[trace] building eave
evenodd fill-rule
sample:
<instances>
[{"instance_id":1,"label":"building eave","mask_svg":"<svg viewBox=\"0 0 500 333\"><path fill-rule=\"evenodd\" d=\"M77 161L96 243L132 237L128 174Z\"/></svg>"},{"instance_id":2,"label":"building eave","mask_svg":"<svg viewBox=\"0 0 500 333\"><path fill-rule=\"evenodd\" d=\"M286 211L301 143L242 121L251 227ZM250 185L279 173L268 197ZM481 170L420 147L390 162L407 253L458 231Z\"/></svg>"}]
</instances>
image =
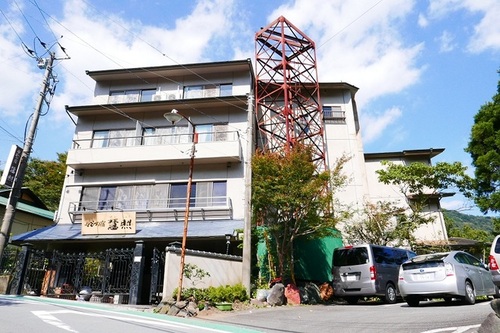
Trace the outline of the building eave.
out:
<instances>
[{"instance_id":1,"label":"building eave","mask_svg":"<svg viewBox=\"0 0 500 333\"><path fill-rule=\"evenodd\" d=\"M442 148L431 148L427 149L423 149L407 150L391 152L364 153L365 160L379 160L393 158L416 157L425 157L432 158L442 153L446 149Z\"/></svg>"},{"instance_id":2,"label":"building eave","mask_svg":"<svg viewBox=\"0 0 500 333\"><path fill-rule=\"evenodd\" d=\"M222 71L248 71L251 75L253 80L254 74L252 64L250 59L246 59L244 60L237 60L218 62L195 63L164 66L142 67L122 69L100 70L93 71L87 70L86 74L90 76L95 82L114 80L143 79L149 79L161 77L166 77L179 76L189 74L200 76L205 76L214 73L219 73Z\"/></svg>"}]
</instances>

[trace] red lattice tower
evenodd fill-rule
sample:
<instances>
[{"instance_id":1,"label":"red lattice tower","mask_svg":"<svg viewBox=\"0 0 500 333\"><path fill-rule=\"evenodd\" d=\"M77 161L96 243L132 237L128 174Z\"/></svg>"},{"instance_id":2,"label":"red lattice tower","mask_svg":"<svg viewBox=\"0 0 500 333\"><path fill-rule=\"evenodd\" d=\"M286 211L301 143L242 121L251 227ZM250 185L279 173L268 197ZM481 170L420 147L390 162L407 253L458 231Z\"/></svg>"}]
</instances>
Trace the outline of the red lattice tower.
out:
<instances>
[{"instance_id":1,"label":"red lattice tower","mask_svg":"<svg viewBox=\"0 0 500 333\"><path fill-rule=\"evenodd\" d=\"M262 148L267 150L288 153L297 142L313 147L313 162L318 172L323 171L327 168L325 155L324 130L316 62L315 43L282 16L256 33L255 39L256 43L256 113Z\"/></svg>"}]
</instances>

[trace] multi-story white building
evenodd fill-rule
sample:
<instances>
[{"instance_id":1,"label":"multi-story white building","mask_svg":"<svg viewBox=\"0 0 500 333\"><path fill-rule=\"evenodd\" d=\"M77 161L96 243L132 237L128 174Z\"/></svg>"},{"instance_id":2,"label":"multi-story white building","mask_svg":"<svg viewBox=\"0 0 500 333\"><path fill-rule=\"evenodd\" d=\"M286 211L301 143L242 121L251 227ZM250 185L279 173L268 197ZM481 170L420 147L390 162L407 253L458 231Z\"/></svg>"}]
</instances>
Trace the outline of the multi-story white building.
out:
<instances>
[{"instance_id":1,"label":"multi-story white building","mask_svg":"<svg viewBox=\"0 0 500 333\"><path fill-rule=\"evenodd\" d=\"M67 160L67 172L59 208L54 225L14 237L14 243L30 242L38 248L85 251L134 246L134 242L142 242L147 249L155 248L164 249L168 244L182 240L189 180L192 180L188 219L187 249L242 255L240 234L249 227L250 163L258 133L253 124L255 120L253 101L255 77L250 59L233 61L154 67L95 71L86 72L96 82L93 104L65 107L75 123L75 132ZM410 163L417 160L428 162L443 149L416 150L393 153L364 153L355 97L358 88L347 83L319 83L323 114L326 163L332 167L337 158L345 154L351 158L343 169L349 179L348 185L335 195L344 203L358 209L367 201L388 200L401 202L405 206L404 196L393 187L379 183L376 170L382 168L381 160L390 160L399 163ZM428 207L436 221L419 229L416 236L423 240L446 240L447 236L437 199L436 204ZM323 249L323 262L315 256L315 266L329 267L332 257ZM164 117L173 111L183 116L180 122L172 123ZM327 268L324 280L329 273Z\"/></svg>"},{"instance_id":2,"label":"multi-story white building","mask_svg":"<svg viewBox=\"0 0 500 333\"><path fill-rule=\"evenodd\" d=\"M59 209L55 219L56 225L28 238L35 242L46 242L48 247L59 247L74 244L91 243L109 247L109 242L118 242L128 245L139 239L162 247L182 238L189 172L193 170L189 213L188 248L225 253L227 234L234 242L244 227L245 193L245 168L249 167L248 141L253 139L248 126L249 119L248 96L252 94L253 74L250 60L237 61L128 69L93 71L86 72L95 82L94 102L90 105L66 107L68 113L75 121L75 132L71 148L68 152L67 173ZM176 109L185 118L173 125L163 115ZM193 145L195 150L192 168L190 162ZM231 246L231 254L237 251L236 246ZM192 143L196 133L197 143Z\"/></svg>"},{"instance_id":3,"label":"multi-story white building","mask_svg":"<svg viewBox=\"0 0 500 333\"><path fill-rule=\"evenodd\" d=\"M245 177L252 153L247 142L256 140L249 131L253 108L249 96L253 95L254 74L250 60L235 61L86 72L96 83L93 105L67 106L67 112L75 121L75 133L67 161L67 175L59 209L55 218L56 225L31 237L29 241L50 241L51 246L64 243L73 244L75 240L106 243L110 241L132 242L139 239L154 242L168 243L179 240L182 234L193 134L197 134L193 166L191 202L189 212L189 245L194 248L225 252L226 235L231 235L231 240L238 241L236 236L243 230L246 209L245 198L248 187ZM410 163L417 160L429 163L431 158L444 150L438 149L405 151L398 153L364 153L355 97L358 88L347 83L320 83L320 94L323 107L327 164L332 166L340 155L347 154L350 158L344 170L349 179L348 186L338 195L343 202L359 208L366 201L387 200L404 202L402 194L393 187L379 183L376 173L382 160ZM423 240L447 240L446 232L438 202L429 210L436 214L436 223L420 228L416 235ZM170 123L163 115L175 109L186 119L175 124Z\"/></svg>"},{"instance_id":4,"label":"multi-story white building","mask_svg":"<svg viewBox=\"0 0 500 333\"><path fill-rule=\"evenodd\" d=\"M361 136L361 131L355 97L358 88L346 83L322 83L320 85L323 108L327 157L329 166L332 167L336 160L344 154L350 158L343 170L348 178L348 184L338 195L339 200L353 209L360 211L366 202L390 202L405 207L409 207L405 197L399 188L379 182L376 170L383 169L382 161L388 161L398 164L407 164L417 162L431 164L431 159L445 150L443 149L428 149L408 150L397 152L365 153ZM424 214L429 214L434 222L423 225L416 230L415 235L416 239L423 242L434 241L444 241L448 239L439 201L440 197L430 195L428 206L424 210ZM358 223L362 217L358 215L355 219ZM354 223L354 221L348 221L345 223ZM341 231L343 226L339 225Z\"/></svg>"}]
</instances>

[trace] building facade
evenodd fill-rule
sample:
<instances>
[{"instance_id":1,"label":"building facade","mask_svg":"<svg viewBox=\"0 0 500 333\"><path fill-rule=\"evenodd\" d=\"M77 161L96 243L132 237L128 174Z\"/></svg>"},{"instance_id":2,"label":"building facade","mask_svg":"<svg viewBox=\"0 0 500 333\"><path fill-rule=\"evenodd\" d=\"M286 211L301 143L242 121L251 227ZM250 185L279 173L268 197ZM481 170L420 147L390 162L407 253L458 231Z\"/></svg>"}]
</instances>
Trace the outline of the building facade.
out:
<instances>
[{"instance_id":1,"label":"building facade","mask_svg":"<svg viewBox=\"0 0 500 333\"><path fill-rule=\"evenodd\" d=\"M70 248L74 245L92 247L127 246L132 246L137 239L146 242L146 247L163 247L182 238L186 210L188 182L191 181L189 207L188 248L225 253L230 241L229 252L238 254L239 234L243 233L245 212L245 170L250 154L247 147L252 135L248 131L249 112L248 99L252 92L253 74L250 60L213 63L86 72L95 82L94 102L90 105L66 107L68 113L75 121L75 133L67 159L67 172L59 209L55 218L56 225L36 235L28 235L31 242L50 248ZM164 117L173 110L185 118L174 124Z\"/></svg>"},{"instance_id":2,"label":"building facade","mask_svg":"<svg viewBox=\"0 0 500 333\"><path fill-rule=\"evenodd\" d=\"M250 247L240 247L241 243L250 244L250 194L251 158L259 141L253 102L255 77L251 61L247 60L139 68L93 71L86 72L95 82L94 100L90 105L67 106L66 111L75 124L75 131L67 159L67 170L59 208L54 217L56 224L13 237L15 245L28 242L38 249L46 251L100 251L111 248L135 248L124 271L132 271L130 295L142 284L133 272L145 272L147 280L158 272L148 268L146 263L156 260L152 252L178 245L186 232L186 248L201 253L218 253L243 257L241 280L249 278ZM351 157L343 169L349 180L347 186L335 195L343 203L359 210L366 201L393 199L404 205L404 196L391 187L378 182L376 171L382 167L381 160L409 163L416 160L428 162L443 149L369 154L364 152L355 95L358 88L347 83L319 83L320 90L327 166L331 169L342 154ZM436 223L419 228L417 237L422 240L447 240L438 199L428 210L436 216ZM324 267L331 265L331 256L323 254ZM168 119L173 112L181 116L174 122ZM138 254L142 257L141 264L135 265ZM79 266L67 260L72 269ZM184 221L190 222L186 231ZM58 277L54 287L63 279ZM308 253L302 259L308 261Z\"/></svg>"}]
</instances>

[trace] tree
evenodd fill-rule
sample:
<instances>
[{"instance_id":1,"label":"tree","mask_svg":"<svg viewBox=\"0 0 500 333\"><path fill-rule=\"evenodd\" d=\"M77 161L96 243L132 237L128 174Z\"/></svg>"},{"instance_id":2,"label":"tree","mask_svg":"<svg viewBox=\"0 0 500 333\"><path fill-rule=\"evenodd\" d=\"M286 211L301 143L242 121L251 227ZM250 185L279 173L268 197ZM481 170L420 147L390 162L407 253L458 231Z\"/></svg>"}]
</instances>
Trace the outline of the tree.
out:
<instances>
[{"instance_id":1,"label":"tree","mask_svg":"<svg viewBox=\"0 0 500 333\"><path fill-rule=\"evenodd\" d=\"M57 161L47 161L34 158L29 160L26 170L23 186L28 188L32 191L45 203L49 210L54 211L58 209L61 193L63 187L66 171L66 163L67 153L57 153L58 157Z\"/></svg>"},{"instance_id":2,"label":"tree","mask_svg":"<svg viewBox=\"0 0 500 333\"><path fill-rule=\"evenodd\" d=\"M379 201L375 203L366 202L363 207L361 215L362 222L349 224L344 227L344 236L349 243L365 243L381 245L393 245L401 239L405 240L408 239L407 225L399 223L398 218L404 214L405 209L401 207L385 201Z\"/></svg>"},{"instance_id":3,"label":"tree","mask_svg":"<svg viewBox=\"0 0 500 333\"><path fill-rule=\"evenodd\" d=\"M472 180L466 173L467 168L458 162L451 163L439 162L433 166L427 163L417 162L404 165L382 160L382 165L387 168L376 171L381 183L397 186L404 197L409 208L408 212L398 209L399 206L389 203L379 203L375 206L365 208L365 215L370 216L364 223L367 227L363 231L376 230L372 225L383 227L388 225L392 226L380 241L390 241L400 243L405 241L412 245L415 241L413 233L419 226L434 221L433 217L424 213L431 200L440 199L446 190L457 189L465 194L470 192ZM392 224L388 223L392 218Z\"/></svg>"},{"instance_id":4,"label":"tree","mask_svg":"<svg viewBox=\"0 0 500 333\"><path fill-rule=\"evenodd\" d=\"M469 153L472 159L472 164L475 168L474 175L475 173L474 201L483 213L490 211L495 212L500 212L500 80L497 87L497 92L493 97L492 101L483 105L475 116L468 145L465 151Z\"/></svg>"},{"instance_id":5,"label":"tree","mask_svg":"<svg viewBox=\"0 0 500 333\"><path fill-rule=\"evenodd\" d=\"M332 199L334 190L346 182L347 178L340 173L341 168L349 158L343 157L337 161L338 167L331 172L327 171L316 174L315 166L311 161L312 154L310 149L304 146L297 145L285 156L277 152L258 152L252 160L253 173L252 178L252 201L253 221L254 225L263 226L265 231L264 239L269 234L268 251L274 254L271 259L275 260L273 267L275 277L290 278L294 282L294 242L300 237L311 239L320 238L333 234L336 223L343 216L341 211L332 212Z\"/></svg>"}]
</instances>

